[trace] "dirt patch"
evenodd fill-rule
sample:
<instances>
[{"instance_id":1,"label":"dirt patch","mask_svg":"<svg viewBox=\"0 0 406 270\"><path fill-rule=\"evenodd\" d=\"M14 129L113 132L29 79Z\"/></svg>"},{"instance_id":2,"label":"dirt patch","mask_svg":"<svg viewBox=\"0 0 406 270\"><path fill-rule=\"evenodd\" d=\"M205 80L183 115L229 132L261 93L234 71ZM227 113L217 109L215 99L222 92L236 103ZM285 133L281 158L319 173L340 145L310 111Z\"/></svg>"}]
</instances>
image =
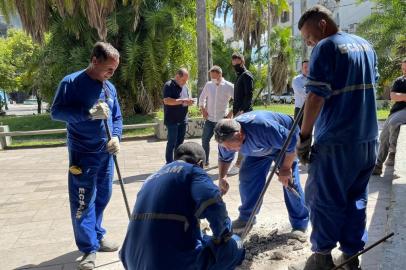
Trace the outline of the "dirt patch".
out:
<instances>
[{"instance_id":1,"label":"dirt patch","mask_svg":"<svg viewBox=\"0 0 406 270\"><path fill-rule=\"evenodd\" d=\"M248 236L247 240L245 243L246 253L246 257L242 265L237 268L239 270L249 270L253 269L257 270L274 269L287 269L288 265L295 263L305 258L310 255L310 245L308 241L303 242L298 240L296 236L291 234L289 228L278 228L276 224L270 224L268 225L264 224L259 226L255 226Z\"/></svg>"}]
</instances>

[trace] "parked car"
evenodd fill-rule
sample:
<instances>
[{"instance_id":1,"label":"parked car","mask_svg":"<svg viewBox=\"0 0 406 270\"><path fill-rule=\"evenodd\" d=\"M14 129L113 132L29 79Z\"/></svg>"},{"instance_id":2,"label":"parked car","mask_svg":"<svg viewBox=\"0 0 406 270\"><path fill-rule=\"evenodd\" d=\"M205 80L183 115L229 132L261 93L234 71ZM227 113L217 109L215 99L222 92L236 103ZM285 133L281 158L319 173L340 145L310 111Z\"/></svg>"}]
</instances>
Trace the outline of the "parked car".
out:
<instances>
[{"instance_id":1,"label":"parked car","mask_svg":"<svg viewBox=\"0 0 406 270\"><path fill-rule=\"evenodd\" d=\"M292 95L290 95L286 93L280 96L280 103L291 104L295 103L294 102L294 96Z\"/></svg>"}]
</instances>

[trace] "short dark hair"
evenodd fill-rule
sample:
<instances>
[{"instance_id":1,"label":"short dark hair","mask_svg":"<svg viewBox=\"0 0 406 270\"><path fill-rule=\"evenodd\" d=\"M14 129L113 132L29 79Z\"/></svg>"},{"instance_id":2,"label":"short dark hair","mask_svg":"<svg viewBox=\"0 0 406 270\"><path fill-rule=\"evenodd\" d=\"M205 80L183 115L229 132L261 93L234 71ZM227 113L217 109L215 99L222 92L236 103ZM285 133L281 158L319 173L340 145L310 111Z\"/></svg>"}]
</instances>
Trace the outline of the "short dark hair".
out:
<instances>
[{"instance_id":1,"label":"short dark hair","mask_svg":"<svg viewBox=\"0 0 406 270\"><path fill-rule=\"evenodd\" d=\"M101 60L104 61L108 59L109 58L118 59L120 58L120 54L117 49L113 47L110 43L104 42L99 41L94 44L91 55L90 60L91 62L94 56L97 60Z\"/></svg>"},{"instance_id":2,"label":"short dark hair","mask_svg":"<svg viewBox=\"0 0 406 270\"><path fill-rule=\"evenodd\" d=\"M304 63L308 63L309 61L310 60L306 59L302 61L302 66Z\"/></svg>"},{"instance_id":3,"label":"short dark hair","mask_svg":"<svg viewBox=\"0 0 406 270\"><path fill-rule=\"evenodd\" d=\"M205 152L203 148L200 144L193 142L188 142L181 144L176 150L174 156L175 160L182 160L188 163L198 165L200 161L201 162L205 162L206 158Z\"/></svg>"},{"instance_id":4,"label":"short dark hair","mask_svg":"<svg viewBox=\"0 0 406 270\"><path fill-rule=\"evenodd\" d=\"M229 140L233 137L235 132L239 132L241 130L241 126L239 122L234 119L221 119L216 125L214 129L215 139L218 143L222 143Z\"/></svg>"},{"instance_id":5,"label":"short dark hair","mask_svg":"<svg viewBox=\"0 0 406 270\"><path fill-rule=\"evenodd\" d=\"M233 53L231 58L234 60L235 59L241 59L239 60L243 61L245 60L243 55L238 52L235 52Z\"/></svg>"},{"instance_id":6,"label":"short dark hair","mask_svg":"<svg viewBox=\"0 0 406 270\"><path fill-rule=\"evenodd\" d=\"M330 10L325 7L321 5L316 5L305 11L305 12L301 17L298 23L298 29L301 30L301 29L306 22L310 21L314 22L318 22L323 19L331 23L337 27L337 25L334 20L333 18L333 14Z\"/></svg>"},{"instance_id":7,"label":"short dark hair","mask_svg":"<svg viewBox=\"0 0 406 270\"><path fill-rule=\"evenodd\" d=\"M403 57L402 63L406 63L406 56L404 59Z\"/></svg>"}]
</instances>

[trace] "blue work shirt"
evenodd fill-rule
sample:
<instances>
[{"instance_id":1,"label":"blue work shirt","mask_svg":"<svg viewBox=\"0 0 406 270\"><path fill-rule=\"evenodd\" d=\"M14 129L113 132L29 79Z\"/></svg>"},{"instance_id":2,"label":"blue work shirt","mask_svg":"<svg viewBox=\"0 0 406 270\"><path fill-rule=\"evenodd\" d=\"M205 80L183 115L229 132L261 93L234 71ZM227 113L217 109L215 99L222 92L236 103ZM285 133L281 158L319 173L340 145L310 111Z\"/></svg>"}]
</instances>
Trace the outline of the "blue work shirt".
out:
<instances>
[{"instance_id":1,"label":"blue work shirt","mask_svg":"<svg viewBox=\"0 0 406 270\"><path fill-rule=\"evenodd\" d=\"M157 172L149 176L137 195L137 199L132 214L132 218L120 253L120 257L126 269L152 270L165 269L181 269L188 270L197 269L197 256L202 248L202 236L199 226L199 219L206 218L209 222L214 238L220 239L231 231L231 221L227 213L225 205L221 198L220 192L218 188L204 170L198 166L181 161L175 161L164 166Z\"/></svg>"},{"instance_id":2,"label":"blue work shirt","mask_svg":"<svg viewBox=\"0 0 406 270\"><path fill-rule=\"evenodd\" d=\"M115 87L109 81L105 81L105 88L102 83L89 77L84 69L66 76L60 83L55 96L51 110L52 119L66 122L67 126L67 144L69 149L79 152L93 153L106 151L106 145L108 140L103 120L92 120L89 111L99 100L106 102L110 109L110 115L108 119L108 124L112 135L121 138L122 132L122 117Z\"/></svg>"},{"instance_id":3,"label":"blue work shirt","mask_svg":"<svg viewBox=\"0 0 406 270\"><path fill-rule=\"evenodd\" d=\"M306 90L326 99L315 125L315 144L340 144L357 143L376 140L378 133L375 98L375 86L378 79L377 64L377 58L374 49L367 41L355 35L340 32L322 40L314 47L310 59L308 81L306 85Z\"/></svg>"},{"instance_id":4,"label":"blue work shirt","mask_svg":"<svg viewBox=\"0 0 406 270\"><path fill-rule=\"evenodd\" d=\"M240 124L245 137L242 145L239 151L243 156L276 156L282 148L287 138L294 121L290 116L278 113L267 111L253 111L251 112L245 113L235 118ZM233 159L235 151L231 151L219 145L219 159L224 162L231 162ZM297 126L287 149L287 153L291 153L294 152L299 132L299 128Z\"/></svg>"}]
</instances>

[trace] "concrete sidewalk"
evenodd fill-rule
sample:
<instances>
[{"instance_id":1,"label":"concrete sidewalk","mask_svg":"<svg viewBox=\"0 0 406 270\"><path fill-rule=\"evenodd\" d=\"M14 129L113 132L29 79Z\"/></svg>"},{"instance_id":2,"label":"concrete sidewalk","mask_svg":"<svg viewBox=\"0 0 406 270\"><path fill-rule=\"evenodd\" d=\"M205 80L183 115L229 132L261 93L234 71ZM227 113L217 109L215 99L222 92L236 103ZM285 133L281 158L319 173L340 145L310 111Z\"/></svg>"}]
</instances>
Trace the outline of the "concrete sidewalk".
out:
<instances>
[{"instance_id":1,"label":"concrete sidewalk","mask_svg":"<svg viewBox=\"0 0 406 270\"><path fill-rule=\"evenodd\" d=\"M406 268L406 188L406 125L402 125L398 141L394 177L391 193L391 200L389 216L389 221L386 228L387 233L393 232L396 234L390 240L383 244L384 250L385 248L384 257L380 269L385 269L402 270Z\"/></svg>"},{"instance_id":2,"label":"concrete sidewalk","mask_svg":"<svg viewBox=\"0 0 406 270\"><path fill-rule=\"evenodd\" d=\"M67 183L67 170L68 166L67 151L65 147L10 150L0 152L0 269L34 269L59 270L76 269L76 260L81 256L74 243L70 217ZM122 151L119 156L119 160L123 177L125 177L127 191L131 208L144 179L164 164L165 141L146 140L122 142ZM387 170L383 177L372 177L371 181L368 208L368 226L370 234L369 242L373 242L384 235L390 202L392 174ZM257 226L264 224L274 224L279 228L289 228L287 212L285 208L281 184L274 180L265 198L258 220ZM104 225L108 232L108 236L121 243L125 235L128 221L119 185L115 182L112 199L105 212ZM235 176L230 179L230 192L224 197L231 219L236 218L240 201L238 189L238 178ZM117 253L97 253L97 269L123 269L118 260ZM364 270L376 270L383 257L383 245L367 253L363 258ZM217 146L212 142L211 163L217 159ZM217 178L217 169L213 168L207 172L215 179ZM303 171L301 177L303 185L308 175ZM254 264L251 269L257 269ZM195 139L191 141L201 142Z\"/></svg>"}]
</instances>

